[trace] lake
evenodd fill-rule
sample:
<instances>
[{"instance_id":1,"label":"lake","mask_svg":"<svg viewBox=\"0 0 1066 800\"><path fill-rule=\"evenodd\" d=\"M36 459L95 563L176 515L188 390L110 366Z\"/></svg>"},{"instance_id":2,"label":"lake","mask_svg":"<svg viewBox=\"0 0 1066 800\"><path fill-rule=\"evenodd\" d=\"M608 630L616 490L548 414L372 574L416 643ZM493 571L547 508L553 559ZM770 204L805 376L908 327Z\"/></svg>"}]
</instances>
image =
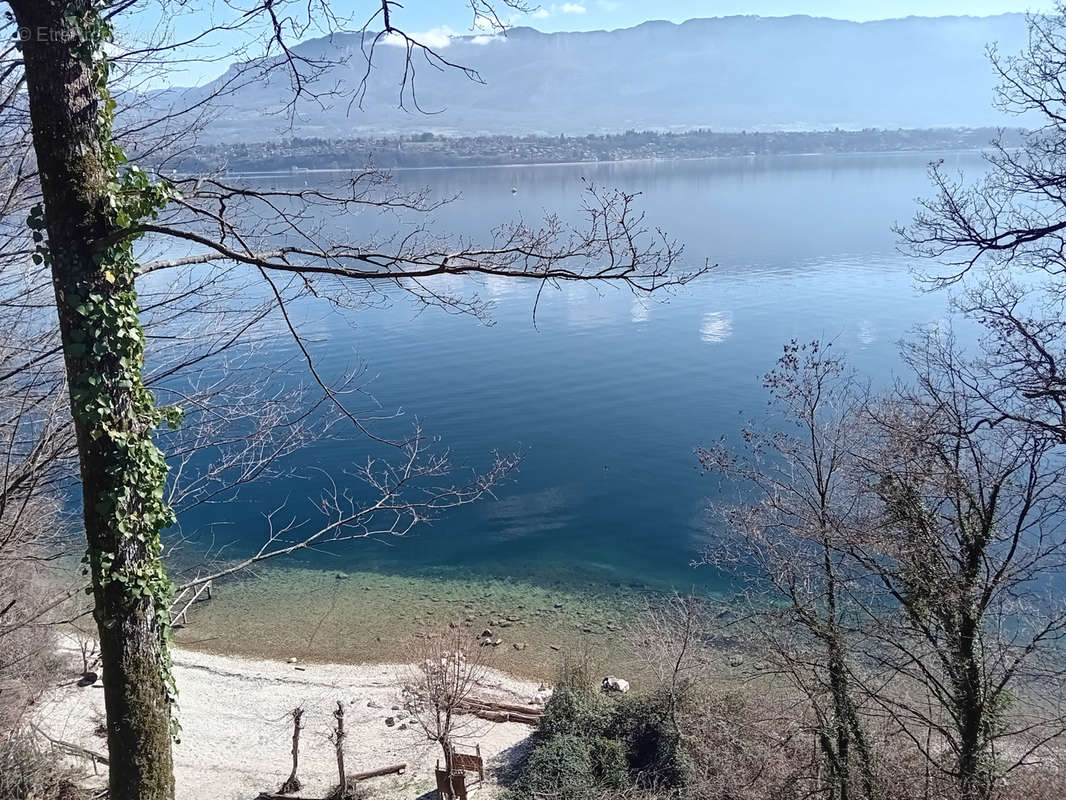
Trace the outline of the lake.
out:
<instances>
[{"instance_id":1,"label":"lake","mask_svg":"<svg viewBox=\"0 0 1066 800\"><path fill-rule=\"evenodd\" d=\"M585 582L658 588L718 585L719 575L689 566L708 538L707 502L718 487L697 469L694 447L735 433L742 423L767 411L761 379L790 338L831 340L857 369L882 386L897 373L897 342L916 326L945 321L948 297L916 290L909 260L898 253L892 224L910 220L918 196L928 193L925 166L940 153L902 155L769 158L679 162L412 171L396 174L402 186L430 185L439 197L460 196L435 215L442 228L482 239L495 223L579 206L582 178L641 193L648 219L685 243L687 264L716 263L709 276L662 298L641 299L611 286L570 285L544 293L533 325L534 285L501 280L458 284L493 302L492 325L434 309L425 310L402 299L340 318L321 306L313 318L314 351L324 373L335 375L357 362L366 363L370 391L384 410L403 407L406 422L418 418L427 434L440 437L456 465L487 467L495 450L523 452L521 470L490 499L450 512L404 538L354 542L289 558L277 567L364 571L387 575L460 575L548 584ZM298 475L272 484L248 486L234 501L200 508L180 519L184 533L233 543L230 556L255 548L265 532L262 514L286 498L293 516L312 514L325 472L359 491L346 472L372 449L363 439L331 438L302 451L290 464ZM331 182L340 176L318 173L263 180L279 185ZM949 165L975 173L982 165L976 154L943 154ZM357 229L401 222L356 220Z\"/></svg>"}]
</instances>

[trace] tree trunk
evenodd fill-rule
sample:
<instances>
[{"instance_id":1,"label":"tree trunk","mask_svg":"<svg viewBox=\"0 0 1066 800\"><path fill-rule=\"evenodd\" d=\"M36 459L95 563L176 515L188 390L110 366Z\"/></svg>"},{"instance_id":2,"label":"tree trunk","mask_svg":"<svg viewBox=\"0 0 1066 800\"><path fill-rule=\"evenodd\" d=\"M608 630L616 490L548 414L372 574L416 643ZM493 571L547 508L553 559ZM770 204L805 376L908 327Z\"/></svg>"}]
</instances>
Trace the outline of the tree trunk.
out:
<instances>
[{"instance_id":1,"label":"tree trunk","mask_svg":"<svg viewBox=\"0 0 1066 800\"><path fill-rule=\"evenodd\" d=\"M989 793L988 734L992 724L983 689L981 653L981 613L979 609L979 578L992 527L991 518L960 517L959 528L965 533L974 530L962 539L962 554L965 560L958 588L950 597L943 624L951 639L952 682L959 743L957 773L958 788L961 800L983 800Z\"/></svg>"},{"instance_id":2,"label":"tree trunk","mask_svg":"<svg viewBox=\"0 0 1066 800\"><path fill-rule=\"evenodd\" d=\"M828 666L833 708L833 724L835 728L835 751L832 765L836 787L835 792L831 792L830 796L845 800L849 800L851 780L850 771L851 760L850 745L850 730L847 720L847 691L844 667L834 654L830 659Z\"/></svg>"},{"instance_id":3,"label":"tree trunk","mask_svg":"<svg viewBox=\"0 0 1066 800\"><path fill-rule=\"evenodd\" d=\"M344 763L344 740L346 735L344 728L344 709L342 701L338 701L336 709L333 714L336 721L335 741L336 757L339 781L338 786L338 797L345 798L349 796Z\"/></svg>"},{"instance_id":4,"label":"tree trunk","mask_svg":"<svg viewBox=\"0 0 1066 800\"><path fill-rule=\"evenodd\" d=\"M985 730L987 719L981 677L978 624L968 609L963 609L961 616L954 691L954 697L958 718L959 749L958 762L958 778L960 797L964 800L980 800L988 795Z\"/></svg>"},{"instance_id":5,"label":"tree trunk","mask_svg":"<svg viewBox=\"0 0 1066 800\"><path fill-rule=\"evenodd\" d=\"M450 776L454 770L453 766L454 758L454 753L449 740L447 737L442 737L440 741L444 755L445 769Z\"/></svg>"},{"instance_id":6,"label":"tree trunk","mask_svg":"<svg viewBox=\"0 0 1066 800\"><path fill-rule=\"evenodd\" d=\"M300 790L302 784L297 775L298 767L300 734L302 729L302 718L304 711L302 707L298 706L292 711L293 730L291 754L292 758L292 766L290 774L279 790L279 794L293 793Z\"/></svg>"},{"instance_id":7,"label":"tree trunk","mask_svg":"<svg viewBox=\"0 0 1066 800\"><path fill-rule=\"evenodd\" d=\"M19 26L34 144L40 176L48 248L80 461L84 518L102 666L110 764L110 799L115 800L170 800L173 796L170 696L161 666L166 658L160 634L159 604L149 591L130 591L125 581L129 575L158 576L158 550L141 513L161 496L161 481L146 494L142 473L130 467L131 454L151 447L151 424L140 411L143 342L118 341L118 330L87 308L89 294L100 299L93 304L102 308L135 303L132 271L117 274L107 268L94 244L118 230L108 205L111 178L106 147L111 133L101 121L101 91L91 58L86 57L77 20L95 19L90 0L9 0ZM83 413L87 397L105 398L96 417Z\"/></svg>"}]
</instances>

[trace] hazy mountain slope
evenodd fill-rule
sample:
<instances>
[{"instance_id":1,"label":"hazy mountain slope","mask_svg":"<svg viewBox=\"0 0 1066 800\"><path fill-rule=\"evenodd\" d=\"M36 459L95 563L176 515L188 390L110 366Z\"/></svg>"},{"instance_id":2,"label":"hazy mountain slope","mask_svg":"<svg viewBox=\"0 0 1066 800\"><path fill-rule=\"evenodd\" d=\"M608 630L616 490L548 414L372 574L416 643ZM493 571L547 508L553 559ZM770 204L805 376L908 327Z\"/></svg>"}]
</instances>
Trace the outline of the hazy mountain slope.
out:
<instances>
[{"instance_id":1,"label":"hazy mountain slope","mask_svg":"<svg viewBox=\"0 0 1066 800\"><path fill-rule=\"evenodd\" d=\"M1025 18L1014 14L982 18L965 17L915 18L859 23L801 16L781 18L735 17L691 20L680 25L658 21L609 32L544 34L528 28L513 29L505 40L457 39L442 52L451 60L478 68L487 84L472 83L453 71L442 73L417 60L416 84L422 109L442 112L428 116L396 109L403 50L392 46L378 47L374 75L362 110L349 108L343 99L325 108L302 102L295 134L329 136L420 131L573 134L647 128L786 129L885 127L971 126L1019 122L992 109L995 77L985 55L985 45L997 41L1003 51L1015 51L1024 43ZM285 119L274 114L288 96L288 79L279 72L268 82L247 86L230 99L212 132L226 140L266 138L284 128ZM342 34L301 44L300 51L310 57L350 57L349 64L331 69L319 84L355 86L365 70L358 34ZM155 98L158 105L188 102L211 88L166 91Z\"/></svg>"}]
</instances>

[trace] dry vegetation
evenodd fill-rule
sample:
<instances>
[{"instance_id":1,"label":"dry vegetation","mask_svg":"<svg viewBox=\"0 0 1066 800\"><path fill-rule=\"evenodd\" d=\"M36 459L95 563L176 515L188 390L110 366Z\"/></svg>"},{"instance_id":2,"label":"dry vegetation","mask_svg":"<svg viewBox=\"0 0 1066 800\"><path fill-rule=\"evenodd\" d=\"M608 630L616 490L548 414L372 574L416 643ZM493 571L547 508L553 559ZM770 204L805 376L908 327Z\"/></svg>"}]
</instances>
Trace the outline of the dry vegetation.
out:
<instances>
[{"instance_id":1,"label":"dry vegetation","mask_svg":"<svg viewBox=\"0 0 1066 800\"><path fill-rule=\"evenodd\" d=\"M42 545L43 536L28 541L20 534L17 541L13 537L5 543L0 561L0 597L5 599L0 619L0 798L7 800L70 800L84 796L77 786L78 772L57 762L46 741L35 733L31 721L35 706L62 674L74 675L74 667L56 654L56 625L75 615L73 602L66 592L56 592L55 579L48 567L51 552Z\"/></svg>"},{"instance_id":2,"label":"dry vegetation","mask_svg":"<svg viewBox=\"0 0 1066 800\"><path fill-rule=\"evenodd\" d=\"M859 701L861 720L873 758L870 776L855 772L845 787L835 780L820 742L826 722L818 713L818 703L830 704L828 696L814 697L778 668L773 650L763 647L749 620L735 624L744 641L743 656L734 652L735 673L725 679L709 665L721 662L719 609L709 605L693 616L694 600L675 596L634 626L634 659L678 665L677 671L642 670L651 682L639 694L610 696L600 692L593 667L583 658L565 661L532 750L507 794L513 800L613 800L618 798L708 800L791 800L872 796L886 800L956 800L961 794L950 769L952 750L944 743L929 750L935 731L901 730L896 720L877 711L877 704ZM1049 800L1066 794L1062 747L1049 747L1023 764L998 775L986 797L1002 800ZM645 637L648 630L659 630L663 647L651 650Z\"/></svg>"}]
</instances>

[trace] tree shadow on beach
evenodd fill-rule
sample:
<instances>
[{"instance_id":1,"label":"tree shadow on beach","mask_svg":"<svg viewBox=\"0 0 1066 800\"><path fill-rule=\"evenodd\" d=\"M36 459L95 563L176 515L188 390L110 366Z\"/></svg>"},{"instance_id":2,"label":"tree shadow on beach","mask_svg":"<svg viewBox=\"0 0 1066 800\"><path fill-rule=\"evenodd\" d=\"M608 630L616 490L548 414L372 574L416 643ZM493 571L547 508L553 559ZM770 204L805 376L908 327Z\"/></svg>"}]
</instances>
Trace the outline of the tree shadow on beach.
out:
<instances>
[{"instance_id":1,"label":"tree shadow on beach","mask_svg":"<svg viewBox=\"0 0 1066 800\"><path fill-rule=\"evenodd\" d=\"M491 758L486 766L488 774L499 786L508 786L516 780L520 773L522 766L528 758L534 746L534 735L525 738Z\"/></svg>"}]
</instances>

